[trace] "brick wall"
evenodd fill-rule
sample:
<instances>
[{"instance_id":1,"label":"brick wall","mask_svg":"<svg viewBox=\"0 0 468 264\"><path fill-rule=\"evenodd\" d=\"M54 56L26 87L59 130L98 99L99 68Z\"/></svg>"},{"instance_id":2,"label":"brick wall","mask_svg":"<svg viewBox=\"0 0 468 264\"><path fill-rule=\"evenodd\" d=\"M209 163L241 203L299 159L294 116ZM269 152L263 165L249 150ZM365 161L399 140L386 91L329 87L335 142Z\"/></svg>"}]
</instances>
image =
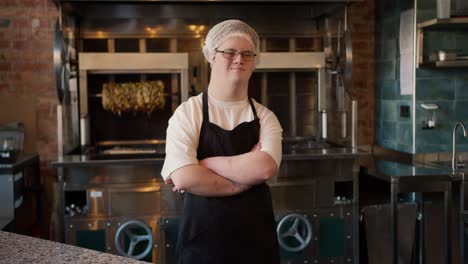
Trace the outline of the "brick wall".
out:
<instances>
[{"instance_id":1,"label":"brick wall","mask_svg":"<svg viewBox=\"0 0 468 264\"><path fill-rule=\"evenodd\" d=\"M365 0L362 2L351 4L348 10L349 23L352 34L353 60L352 95L353 100L358 100L358 145L372 145L374 142L374 18L375 20L374 0Z\"/></svg>"},{"instance_id":2,"label":"brick wall","mask_svg":"<svg viewBox=\"0 0 468 264\"><path fill-rule=\"evenodd\" d=\"M44 173L50 170L50 161L55 160L57 155L56 124L56 106L58 102L55 92L55 78L53 72L53 46L55 22L59 12L51 0L0 0L0 113L0 123L15 121L24 122L26 129L25 150L29 152L35 151L39 152Z\"/></svg>"}]
</instances>

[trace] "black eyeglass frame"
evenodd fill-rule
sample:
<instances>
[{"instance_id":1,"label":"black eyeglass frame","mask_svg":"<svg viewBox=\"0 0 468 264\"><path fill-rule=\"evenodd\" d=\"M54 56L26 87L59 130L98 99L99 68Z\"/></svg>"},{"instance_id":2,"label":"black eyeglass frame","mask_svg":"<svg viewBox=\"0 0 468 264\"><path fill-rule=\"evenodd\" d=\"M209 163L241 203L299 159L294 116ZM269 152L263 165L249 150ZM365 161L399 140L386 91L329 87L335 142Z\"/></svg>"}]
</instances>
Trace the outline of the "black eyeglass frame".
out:
<instances>
[{"instance_id":1,"label":"black eyeglass frame","mask_svg":"<svg viewBox=\"0 0 468 264\"><path fill-rule=\"evenodd\" d=\"M238 51L234 49L230 49L220 50L216 48L215 47L215 52L220 53L222 53L224 58L232 60L236 59L239 54L243 60L248 61L253 61L257 55L257 54L251 51L247 51L239 52ZM228 56L231 56L234 55L232 58Z\"/></svg>"}]
</instances>

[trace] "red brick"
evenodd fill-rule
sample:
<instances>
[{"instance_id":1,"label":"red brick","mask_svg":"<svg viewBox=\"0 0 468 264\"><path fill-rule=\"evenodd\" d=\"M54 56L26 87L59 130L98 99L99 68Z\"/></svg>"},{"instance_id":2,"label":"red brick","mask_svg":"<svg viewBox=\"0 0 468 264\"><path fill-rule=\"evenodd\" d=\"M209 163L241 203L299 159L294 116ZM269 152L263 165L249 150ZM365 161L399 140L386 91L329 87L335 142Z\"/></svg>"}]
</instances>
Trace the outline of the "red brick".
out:
<instances>
[{"instance_id":1,"label":"red brick","mask_svg":"<svg viewBox=\"0 0 468 264\"><path fill-rule=\"evenodd\" d=\"M43 0L17 0L20 4L21 6L26 7L39 7L44 5L45 4Z\"/></svg>"},{"instance_id":2,"label":"red brick","mask_svg":"<svg viewBox=\"0 0 468 264\"><path fill-rule=\"evenodd\" d=\"M11 41L5 40L0 40L0 49L4 49L12 47L11 46Z\"/></svg>"},{"instance_id":3,"label":"red brick","mask_svg":"<svg viewBox=\"0 0 468 264\"><path fill-rule=\"evenodd\" d=\"M0 6L1 8L10 7L14 7L18 6L17 0L4 0L0 1Z\"/></svg>"},{"instance_id":4,"label":"red brick","mask_svg":"<svg viewBox=\"0 0 468 264\"><path fill-rule=\"evenodd\" d=\"M361 49L369 49L372 44L372 42L367 39L353 39L352 42L353 48L353 52L354 50L359 51Z\"/></svg>"},{"instance_id":5,"label":"red brick","mask_svg":"<svg viewBox=\"0 0 468 264\"><path fill-rule=\"evenodd\" d=\"M355 40L369 41L373 41L374 37L374 34L375 33L367 31L369 32L352 32L352 39Z\"/></svg>"},{"instance_id":6,"label":"red brick","mask_svg":"<svg viewBox=\"0 0 468 264\"><path fill-rule=\"evenodd\" d=\"M20 71L28 71L41 72L48 69L48 63L39 63L23 62L20 62L13 64L13 70Z\"/></svg>"},{"instance_id":7,"label":"red brick","mask_svg":"<svg viewBox=\"0 0 468 264\"><path fill-rule=\"evenodd\" d=\"M14 41L13 44L13 48L18 49L23 49L32 47L32 43L30 41L26 40L17 40L19 41Z\"/></svg>"},{"instance_id":8,"label":"red brick","mask_svg":"<svg viewBox=\"0 0 468 264\"><path fill-rule=\"evenodd\" d=\"M10 63L4 62L0 62L0 71L8 71L12 68L11 67Z\"/></svg>"},{"instance_id":9,"label":"red brick","mask_svg":"<svg viewBox=\"0 0 468 264\"><path fill-rule=\"evenodd\" d=\"M30 26L30 19L26 17L22 16L18 17L16 17L16 18L12 20L12 25L15 29L22 28L29 28Z\"/></svg>"}]
</instances>

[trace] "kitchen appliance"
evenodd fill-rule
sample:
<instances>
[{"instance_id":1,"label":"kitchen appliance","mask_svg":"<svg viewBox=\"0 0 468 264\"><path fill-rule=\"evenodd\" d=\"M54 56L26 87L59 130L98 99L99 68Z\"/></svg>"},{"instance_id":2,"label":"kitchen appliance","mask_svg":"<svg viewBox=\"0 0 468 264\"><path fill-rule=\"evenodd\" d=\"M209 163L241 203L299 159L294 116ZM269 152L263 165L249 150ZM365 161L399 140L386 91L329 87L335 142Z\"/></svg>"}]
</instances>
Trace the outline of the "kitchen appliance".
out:
<instances>
[{"instance_id":1,"label":"kitchen appliance","mask_svg":"<svg viewBox=\"0 0 468 264\"><path fill-rule=\"evenodd\" d=\"M1 125L0 128L0 163L15 163L17 156L17 154L23 151L24 135L24 124L17 122L12 123Z\"/></svg>"}]
</instances>

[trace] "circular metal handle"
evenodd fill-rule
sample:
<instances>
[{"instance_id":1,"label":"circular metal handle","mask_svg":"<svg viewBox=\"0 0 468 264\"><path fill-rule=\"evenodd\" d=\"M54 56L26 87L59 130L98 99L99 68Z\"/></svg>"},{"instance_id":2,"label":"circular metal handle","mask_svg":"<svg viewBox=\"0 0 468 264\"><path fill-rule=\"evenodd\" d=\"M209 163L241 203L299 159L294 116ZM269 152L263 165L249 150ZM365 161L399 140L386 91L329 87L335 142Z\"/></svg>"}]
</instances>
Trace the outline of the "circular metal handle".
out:
<instances>
[{"instance_id":1,"label":"circular metal handle","mask_svg":"<svg viewBox=\"0 0 468 264\"><path fill-rule=\"evenodd\" d=\"M143 258L148 255L152 248L153 242L152 232L150 228L144 223L140 221L136 220L132 220L126 222L119 227L116 233L115 238L115 245L118 253L123 256L138 260ZM147 241L147 245L143 252L135 256L135 248L137 244L144 241ZM139 229L145 231L143 235L133 233L134 229ZM126 236L130 242L127 249L124 242L124 236Z\"/></svg>"},{"instance_id":2,"label":"circular metal handle","mask_svg":"<svg viewBox=\"0 0 468 264\"><path fill-rule=\"evenodd\" d=\"M281 247L286 250L292 252L297 252L303 250L309 243L312 237L312 228L311 224L308 219L303 216L299 214L294 213L286 216L280 221L277 227L278 241Z\"/></svg>"}]
</instances>

